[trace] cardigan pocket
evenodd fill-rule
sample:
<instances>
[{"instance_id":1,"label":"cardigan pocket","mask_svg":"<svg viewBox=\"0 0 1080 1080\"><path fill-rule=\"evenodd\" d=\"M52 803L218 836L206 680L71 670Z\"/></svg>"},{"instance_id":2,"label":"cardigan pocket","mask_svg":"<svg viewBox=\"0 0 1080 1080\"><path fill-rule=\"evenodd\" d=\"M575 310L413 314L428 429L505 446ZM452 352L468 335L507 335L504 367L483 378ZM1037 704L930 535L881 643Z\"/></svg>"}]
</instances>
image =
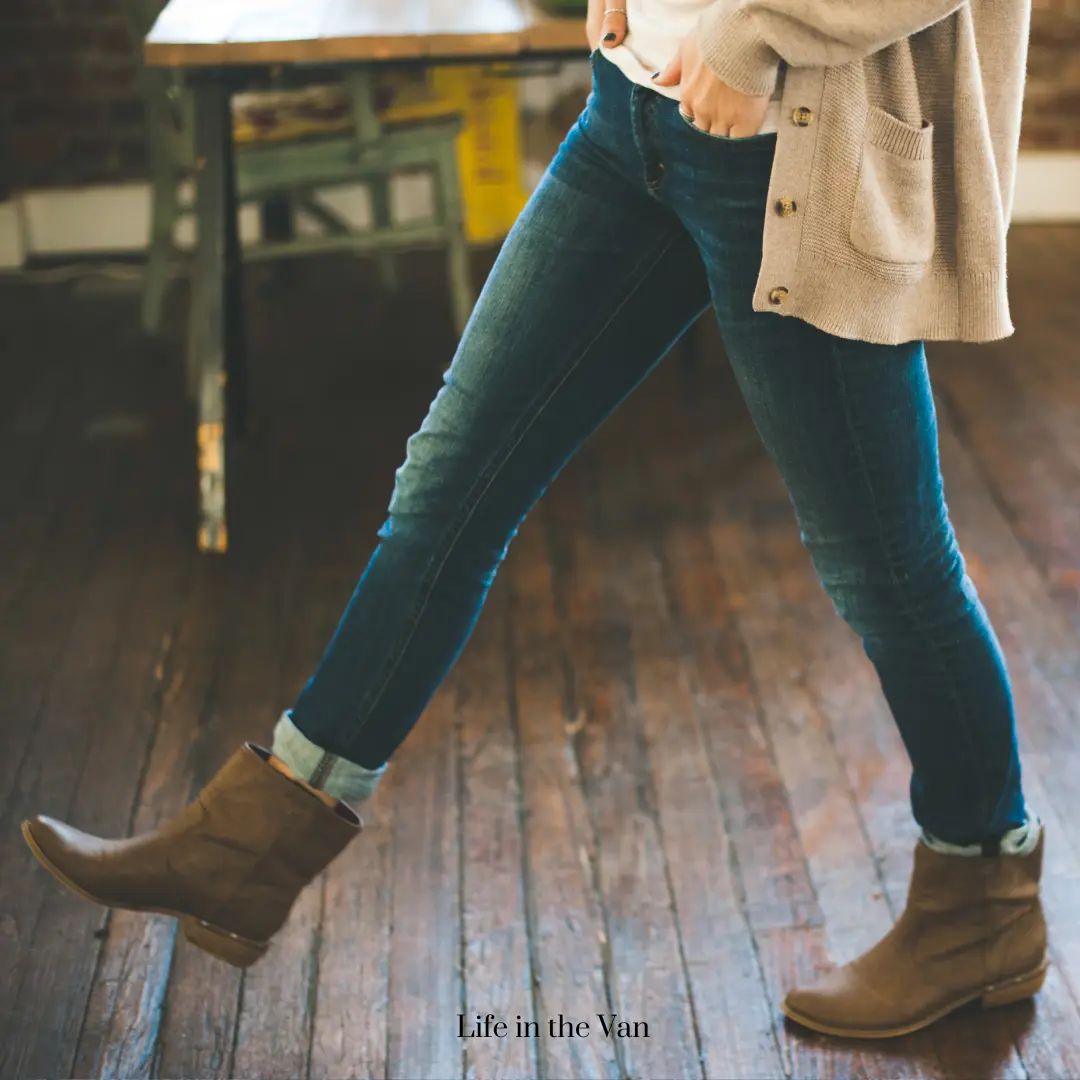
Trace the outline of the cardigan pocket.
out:
<instances>
[{"instance_id":1,"label":"cardigan pocket","mask_svg":"<svg viewBox=\"0 0 1080 1080\"><path fill-rule=\"evenodd\" d=\"M924 120L921 126L912 125L877 107L871 107L863 139L861 161L849 237L856 250L879 261L902 265L924 264L933 256L935 242L935 218L933 192L933 123Z\"/></svg>"}]
</instances>

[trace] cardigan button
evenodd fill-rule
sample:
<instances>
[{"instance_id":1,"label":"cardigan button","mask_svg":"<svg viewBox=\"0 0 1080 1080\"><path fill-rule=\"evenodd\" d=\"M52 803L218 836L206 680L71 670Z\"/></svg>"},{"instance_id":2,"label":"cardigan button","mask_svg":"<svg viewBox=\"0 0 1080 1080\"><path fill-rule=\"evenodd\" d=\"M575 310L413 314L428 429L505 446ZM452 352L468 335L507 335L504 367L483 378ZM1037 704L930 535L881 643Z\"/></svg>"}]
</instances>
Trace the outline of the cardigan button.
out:
<instances>
[{"instance_id":1,"label":"cardigan button","mask_svg":"<svg viewBox=\"0 0 1080 1080\"><path fill-rule=\"evenodd\" d=\"M789 291L786 287L776 287L769 292L768 296L769 302L775 305L780 305L788 295Z\"/></svg>"},{"instance_id":2,"label":"cardigan button","mask_svg":"<svg viewBox=\"0 0 1080 1080\"><path fill-rule=\"evenodd\" d=\"M812 123L814 116L812 110L804 106L798 107L793 111L792 117L795 124L801 127L807 127Z\"/></svg>"},{"instance_id":3,"label":"cardigan button","mask_svg":"<svg viewBox=\"0 0 1080 1080\"><path fill-rule=\"evenodd\" d=\"M788 197L784 197L777 200L775 206L776 211L780 216L789 218L795 216L797 209L796 201Z\"/></svg>"}]
</instances>

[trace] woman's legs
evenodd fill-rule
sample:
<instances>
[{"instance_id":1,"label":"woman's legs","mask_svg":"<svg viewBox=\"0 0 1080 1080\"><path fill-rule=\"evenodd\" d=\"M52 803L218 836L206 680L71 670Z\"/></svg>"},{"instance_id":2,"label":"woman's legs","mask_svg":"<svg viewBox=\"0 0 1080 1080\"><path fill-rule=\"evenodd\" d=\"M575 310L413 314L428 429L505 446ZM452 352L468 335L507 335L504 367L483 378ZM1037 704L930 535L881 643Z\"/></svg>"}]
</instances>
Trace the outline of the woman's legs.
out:
<instances>
[{"instance_id":1,"label":"woman's legs","mask_svg":"<svg viewBox=\"0 0 1080 1080\"><path fill-rule=\"evenodd\" d=\"M643 378L708 303L708 286L697 249L674 215L650 195L642 176L631 127L630 101L607 89L595 94L503 247L429 413L411 440L376 548L322 660L292 710L292 724L325 755L315 769L320 777L347 762L373 769L383 764L407 734L459 654L474 625L494 576L519 523L574 452Z\"/></svg>"}]
</instances>

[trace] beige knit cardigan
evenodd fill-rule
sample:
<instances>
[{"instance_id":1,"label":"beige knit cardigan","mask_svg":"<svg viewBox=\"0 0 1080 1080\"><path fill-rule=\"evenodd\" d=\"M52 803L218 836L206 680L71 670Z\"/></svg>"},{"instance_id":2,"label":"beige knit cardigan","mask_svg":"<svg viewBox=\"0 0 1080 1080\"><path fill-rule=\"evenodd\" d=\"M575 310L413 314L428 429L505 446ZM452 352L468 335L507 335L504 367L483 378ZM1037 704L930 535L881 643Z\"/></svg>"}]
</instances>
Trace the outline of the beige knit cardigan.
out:
<instances>
[{"instance_id":1,"label":"beige knit cardigan","mask_svg":"<svg viewBox=\"0 0 1080 1080\"><path fill-rule=\"evenodd\" d=\"M738 9L708 8L697 27L698 41L706 64L729 86L751 95L773 95L782 76L782 109L764 231L763 253L752 308L797 317L837 336L887 344L916 340L990 341L1012 334L1006 283L1006 235L1013 201L1031 0L784 0L744 0Z\"/></svg>"}]
</instances>

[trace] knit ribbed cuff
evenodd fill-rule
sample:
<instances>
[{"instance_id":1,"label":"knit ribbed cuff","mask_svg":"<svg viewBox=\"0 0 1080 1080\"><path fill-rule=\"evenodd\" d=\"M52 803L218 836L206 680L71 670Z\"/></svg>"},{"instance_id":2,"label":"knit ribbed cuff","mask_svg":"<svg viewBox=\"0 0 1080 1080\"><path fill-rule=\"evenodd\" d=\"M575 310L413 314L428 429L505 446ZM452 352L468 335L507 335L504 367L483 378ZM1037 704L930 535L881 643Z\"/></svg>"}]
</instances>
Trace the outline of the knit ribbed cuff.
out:
<instances>
[{"instance_id":1,"label":"knit ribbed cuff","mask_svg":"<svg viewBox=\"0 0 1080 1080\"><path fill-rule=\"evenodd\" d=\"M697 41L704 63L726 85L748 96L772 97L776 86L781 57L758 33L753 17L743 9L728 11L725 4L717 3L707 8L697 23Z\"/></svg>"},{"instance_id":2,"label":"knit ribbed cuff","mask_svg":"<svg viewBox=\"0 0 1080 1080\"><path fill-rule=\"evenodd\" d=\"M359 803L370 797L388 766L388 762L377 769L369 769L328 752L311 741L293 724L290 713L285 711L275 726L272 753L279 758L302 779L314 787L348 803Z\"/></svg>"}]
</instances>

